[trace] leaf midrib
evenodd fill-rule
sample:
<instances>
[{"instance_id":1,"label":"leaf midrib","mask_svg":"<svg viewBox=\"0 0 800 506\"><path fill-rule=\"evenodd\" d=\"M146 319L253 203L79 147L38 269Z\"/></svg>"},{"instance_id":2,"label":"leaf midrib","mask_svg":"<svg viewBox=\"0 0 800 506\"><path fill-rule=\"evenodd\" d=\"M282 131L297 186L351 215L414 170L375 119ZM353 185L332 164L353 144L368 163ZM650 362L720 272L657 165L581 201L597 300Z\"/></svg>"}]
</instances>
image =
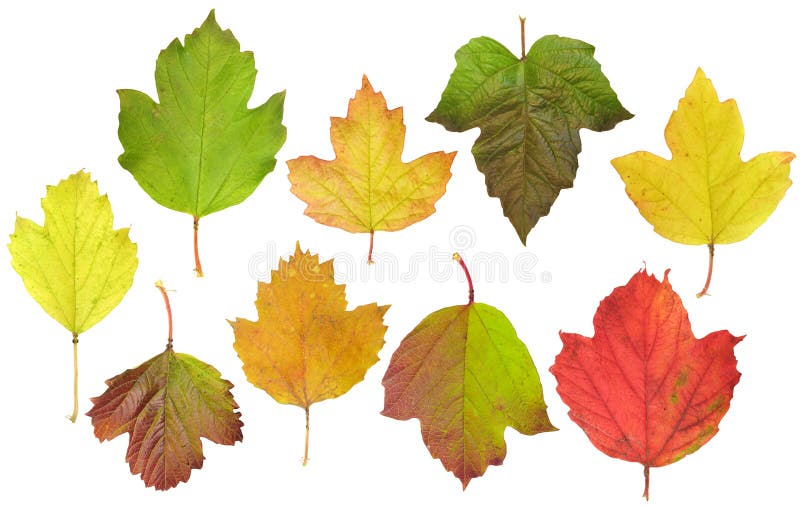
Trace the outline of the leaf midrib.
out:
<instances>
[{"instance_id":1,"label":"leaf midrib","mask_svg":"<svg viewBox=\"0 0 800 506\"><path fill-rule=\"evenodd\" d=\"M710 224L710 230L709 245L713 245L713 242L717 234L715 230L716 229L715 218L715 207L712 199L713 195L711 189L711 182L710 171L711 173L708 129L706 119L706 109L705 90L701 90L701 105L700 110L701 122L703 126L702 133L705 158L706 193L708 205L708 217Z\"/></svg>"},{"instance_id":2,"label":"leaf midrib","mask_svg":"<svg viewBox=\"0 0 800 506\"><path fill-rule=\"evenodd\" d=\"M166 490L168 482L167 461L166 448L165 450L167 435L167 412L168 408L167 403L172 401L168 395L168 391L170 382L170 372L172 350L167 350L167 357L165 371L165 379L164 386L162 390L162 410L161 414L162 422L164 425L164 433L157 443L160 448L161 456L164 471L163 482L164 489ZM174 409L174 403L173 406L173 410L179 419L178 409Z\"/></svg>"},{"instance_id":3,"label":"leaf midrib","mask_svg":"<svg viewBox=\"0 0 800 506\"><path fill-rule=\"evenodd\" d=\"M523 217L527 226L527 215L524 211L527 210L526 199L526 193L525 189L528 188L526 173L526 165L527 155L526 151L528 134L528 119L527 114L529 106L528 101L527 74L525 66L527 62L527 56L519 62L522 74L522 87L521 91L523 95L521 117L523 124L523 132L521 152L522 158L522 190L520 198L521 204L523 210ZM529 228L524 237L521 238L524 245Z\"/></svg>"},{"instance_id":4,"label":"leaf midrib","mask_svg":"<svg viewBox=\"0 0 800 506\"><path fill-rule=\"evenodd\" d=\"M199 216L199 209L204 156L205 141L206 121L208 94L208 88L211 59L211 37L208 35L206 47L206 59L203 94L203 104L201 116L200 145L198 160L198 168L194 212L195 217Z\"/></svg>"},{"instance_id":5,"label":"leaf midrib","mask_svg":"<svg viewBox=\"0 0 800 506\"><path fill-rule=\"evenodd\" d=\"M520 116L522 125L521 160L521 172L522 188L519 205L523 211L522 216L525 221L524 225L527 229L528 215L524 212L527 208L527 202L526 195L529 190L539 193L527 185L527 176L531 175L549 186L561 189L561 185L551 182L537 171L527 169L527 149L530 123L528 113L530 106L527 79L526 64L529 62L536 67L548 72L557 77L565 83L564 87L572 91L577 91L589 98L588 95L555 71L544 66L533 59L528 57L530 50L524 59L515 59L514 63L499 69L488 77L476 89L480 88L490 79L516 66L520 68L522 73L519 93L521 112ZM571 114L564 110L561 105L545 96L536 94L545 102L561 112L565 118L569 118ZM473 125L484 129L480 124L498 108L504 102L500 103L487 112L474 120ZM539 130L540 134L552 154L558 152L551 144L551 139ZM474 92L470 98L475 103ZM568 129L573 129L572 125L567 123Z\"/></svg>"}]
</instances>

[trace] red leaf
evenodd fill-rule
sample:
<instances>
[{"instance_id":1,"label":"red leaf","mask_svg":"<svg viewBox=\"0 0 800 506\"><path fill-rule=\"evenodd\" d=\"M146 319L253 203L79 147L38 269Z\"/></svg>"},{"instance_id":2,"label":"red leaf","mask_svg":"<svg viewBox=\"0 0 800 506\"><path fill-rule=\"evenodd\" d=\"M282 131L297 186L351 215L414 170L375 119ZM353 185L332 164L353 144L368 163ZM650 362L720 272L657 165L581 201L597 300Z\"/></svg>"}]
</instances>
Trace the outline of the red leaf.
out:
<instances>
[{"instance_id":1,"label":"red leaf","mask_svg":"<svg viewBox=\"0 0 800 506\"><path fill-rule=\"evenodd\" d=\"M743 337L732 336L727 330L715 331L699 341L692 333L686 311L667 279L668 270L662 282L644 272L637 272L625 286L617 288L600 303L594 319L595 337L590 339L580 335L562 332L563 348L551 370L558 382L557 391L570 409L569 415L585 432L594 445L609 456L643 464L645 471L645 498L649 493L649 468L670 464L697 450L717 433L720 420L728 410L734 388L739 379L733 348Z\"/></svg>"},{"instance_id":2,"label":"red leaf","mask_svg":"<svg viewBox=\"0 0 800 506\"><path fill-rule=\"evenodd\" d=\"M95 406L86 414L91 417L96 437L102 442L128 432L130 437L126 459L133 474L140 474L146 485L162 491L188 480L192 469L202 468L203 458L201 436L220 444L230 445L242 440L240 413L234 411L238 406L230 393L231 383L223 379L215 368L189 355L174 352L169 348L134 369L130 369L107 381L108 389L99 397L91 399Z\"/></svg>"}]
</instances>

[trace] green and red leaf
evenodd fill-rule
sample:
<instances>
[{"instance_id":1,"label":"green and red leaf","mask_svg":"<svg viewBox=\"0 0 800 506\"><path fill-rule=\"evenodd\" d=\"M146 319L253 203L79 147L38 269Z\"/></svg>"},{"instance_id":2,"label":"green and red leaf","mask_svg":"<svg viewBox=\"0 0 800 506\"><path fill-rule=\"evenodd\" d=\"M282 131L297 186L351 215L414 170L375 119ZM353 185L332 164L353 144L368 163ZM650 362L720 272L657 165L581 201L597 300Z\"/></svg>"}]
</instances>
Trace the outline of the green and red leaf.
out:
<instances>
[{"instance_id":1,"label":"green and red leaf","mask_svg":"<svg viewBox=\"0 0 800 506\"><path fill-rule=\"evenodd\" d=\"M140 474L146 485L161 490L166 490L188 480L192 469L201 469L203 461L201 436L216 443L230 445L242 440L240 413L235 411L238 407L230 391L233 385L220 377L220 373L213 367L187 354L176 353L169 348L134 369L130 369L107 381L108 388L101 396L91 399L95 406L86 414L91 417L95 435L102 442L128 432L130 437L126 459L133 474Z\"/></svg>"}]
</instances>

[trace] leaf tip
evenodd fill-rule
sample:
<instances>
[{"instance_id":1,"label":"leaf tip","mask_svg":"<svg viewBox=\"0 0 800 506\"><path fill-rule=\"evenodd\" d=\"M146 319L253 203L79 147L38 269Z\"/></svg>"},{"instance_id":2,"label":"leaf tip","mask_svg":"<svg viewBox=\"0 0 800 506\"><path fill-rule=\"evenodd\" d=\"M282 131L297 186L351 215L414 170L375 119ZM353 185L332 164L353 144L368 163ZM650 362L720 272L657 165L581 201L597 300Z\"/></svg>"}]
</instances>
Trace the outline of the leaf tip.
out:
<instances>
[{"instance_id":1,"label":"leaf tip","mask_svg":"<svg viewBox=\"0 0 800 506\"><path fill-rule=\"evenodd\" d=\"M635 115L623 107L621 107L621 110L619 115L621 119L620 121L628 120L633 118L636 116Z\"/></svg>"},{"instance_id":2,"label":"leaf tip","mask_svg":"<svg viewBox=\"0 0 800 506\"><path fill-rule=\"evenodd\" d=\"M440 123L438 120L438 114L437 116L438 107L435 109L424 118L425 120L426 121L434 123Z\"/></svg>"},{"instance_id":3,"label":"leaf tip","mask_svg":"<svg viewBox=\"0 0 800 506\"><path fill-rule=\"evenodd\" d=\"M532 227L525 230L525 229L524 225L519 228L515 227L519 238L523 245L523 246L527 246L527 238L530 231Z\"/></svg>"},{"instance_id":4,"label":"leaf tip","mask_svg":"<svg viewBox=\"0 0 800 506\"><path fill-rule=\"evenodd\" d=\"M699 65L696 70L695 76L694 78L699 80L700 79L707 79L706 75L702 68Z\"/></svg>"},{"instance_id":5,"label":"leaf tip","mask_svg":"<svg viewBox=\"0 0 800 506\"><path fill-rule=\"evenodd\" d=\"M712 82L707 76L700 66L698 67L692 81L687 89L687 96L689 91L698 88L710 90L711 94L710 98L712 102L718 102L719 100L716 91Z\"/></svg>"},{"instance_id":6,"label":"leaf tip","mask_svg":"<svg viewBox=\"0 0 800 506\"><path fill-rule=\"evenodd\" d=\"M374 92L374 90L366 74L362 74L362 87L361 89L365 91Z\"/></svg>"},{"instance_id":7,"label":"leaf tip","mask_svg":"<svg viewBox=\"0 0 800 506\"><path fill-rule=\"evenodd\" d=\"M212 26L215 25L218 27L215 14L215 8L212 8L209 13L203 24L203 26L207 25L207 24Z\"/></svg>"}]
</instances>

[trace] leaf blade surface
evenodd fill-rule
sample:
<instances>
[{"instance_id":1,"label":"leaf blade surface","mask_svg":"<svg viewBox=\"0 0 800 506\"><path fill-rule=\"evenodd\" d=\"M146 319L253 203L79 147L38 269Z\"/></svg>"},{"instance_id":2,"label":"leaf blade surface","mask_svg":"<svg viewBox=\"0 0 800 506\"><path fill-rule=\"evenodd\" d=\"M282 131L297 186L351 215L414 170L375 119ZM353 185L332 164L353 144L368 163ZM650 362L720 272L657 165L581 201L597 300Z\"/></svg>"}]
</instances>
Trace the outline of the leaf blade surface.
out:
<instances>
[{"instance_id":1,"label":"leaf blade surface","mask_svg":"<svg viewBox=\"0 0 800 506\"><path fill-rule=\"evenodd\" d=\"M108 388L102 395L92 399L94 406L87 414L92 420L95 436L102 442L126 433L130 435L126 458L132 474L140 474L147 487L153 486L158 490L166 490L188 480L192 470L203 468L202 437L219 444L231 445L242 440L240 413L235 411L238 407L230 391L233 385L222 377L215 368L189 355L175 352L169 348L137 367L126 371L106 381Z\"/></svg>"},{"instance_id":2,"label":"leaf blade surface","mask_svg":"<svg viewBox=\"0 0 800 506\"><path fill-rule=\"evenodd\" d=\"M429 315L405 337L393 355L383 381L385 396L383 415L400 420L420 419L423 439L433 458L440 459L445 468L459 478L464 489L473 478L483 475L489 465L501 465L506 455L504 432L508 425L521 433L529 435L556 429L550 424L538 374L528 351L503 313L491 306L479 303L443 308Z\"/></svg>"},{"instance_id":3,"label":"leaf blade surface","mask_svg":"<svg viewBox=\"0 0 800 506\"><path fill-rule=\"evenodd\" d=\"M41 201L45 217L43 226L18 215L9 246L13 267L21 277L28 291L47 313L73 334L81 334L103 319L122 299L130 287L138 264L137 247L129 238L127 228L113 230L113 214L107 196L99 194L97 185L85 171L79 171L56 185L47 187L47 194Z\"/></svg>"},{"instance_id":4,"label":"leaf blade surface","mask_svg":"<svg viewBox=\"0 0 800 506\"><path fill-rule=\"evenodd\" d=\"M551 35L537 40L523 59L518 59L499 43L488 37L474 38L456 52L456 66L437 106L426 120L442 124L447 130L460 132L479 127L481 132L472 149L478 169L484 174L489 195L500 199L504 211L524 245L530 231L542 216L547 215L561 190L572 186L578 166L577 154L581 151L580 128L603 131L632 116L620 103L594 57L594 47L579 40Z\"/></svg>"},{"instance_id":5,"label":"leaf blade surface","mask_svg":"<svg viewBox=\"0 0 800 506\"><path fill-rule=\"evenodd\" d=\"M675 242L692 245L707 244L710 251L709 282L715 245L738 242L750 236L773 212L791 184L789 177L790 164L795 155L789 152L761 153L745 163L740 157L744 138L744 127L735 101L731 99L721 102L710 80L699 68L665 128L665 139L673 157L667 160L646 151L639 151L613 159L611 163L625 183L627 193L641 214L653 227L656 233ZM701 293L706 294L708 283Z\"/></svg>"},{"instance_id":6,"label":"leaf blade surface","mask_svg":"<svg viewBox=\"0 0 800 506\"><path fill-rule=\"evenodd\" d=\"M382 93L374 91L365 75L362 80L362 87L350 101L346 118L331 118L330 136L335 155L334 160L323 160L313 156L304 156L287 161L292 192L307 204L305 214L322 224L339 228L354 233L373 233L377 231L397 231L426 218L435 212L435 204L443 195L451 175L450 169L455 153L435 152L424 155L410 162L402 162L405 133L402 108L389 110Z\"/></svg>"},{"instance_id":7,"label":"leaf blade surface","mask_svg":"<svg viewBox=\"0 0 800 506\"><path fill-rule=\"evenodd\" d=\"M583 430L598 449L610 456L642 464L649 478L649 468L668 465L697 450L717 433L719 422L728 410L735 386L739 380L733 348L742 339L725 330L713 332L701 339L694 338L683 304L665 276L663 283L641 270L626 285L617 288L600 303L594 318L595 334L593 338L561 331L563 347L551 369L558 383L557 392L570 409L569 415ZM649 492L646 481L645 497Z\"/></svg>"}]
</instances>

